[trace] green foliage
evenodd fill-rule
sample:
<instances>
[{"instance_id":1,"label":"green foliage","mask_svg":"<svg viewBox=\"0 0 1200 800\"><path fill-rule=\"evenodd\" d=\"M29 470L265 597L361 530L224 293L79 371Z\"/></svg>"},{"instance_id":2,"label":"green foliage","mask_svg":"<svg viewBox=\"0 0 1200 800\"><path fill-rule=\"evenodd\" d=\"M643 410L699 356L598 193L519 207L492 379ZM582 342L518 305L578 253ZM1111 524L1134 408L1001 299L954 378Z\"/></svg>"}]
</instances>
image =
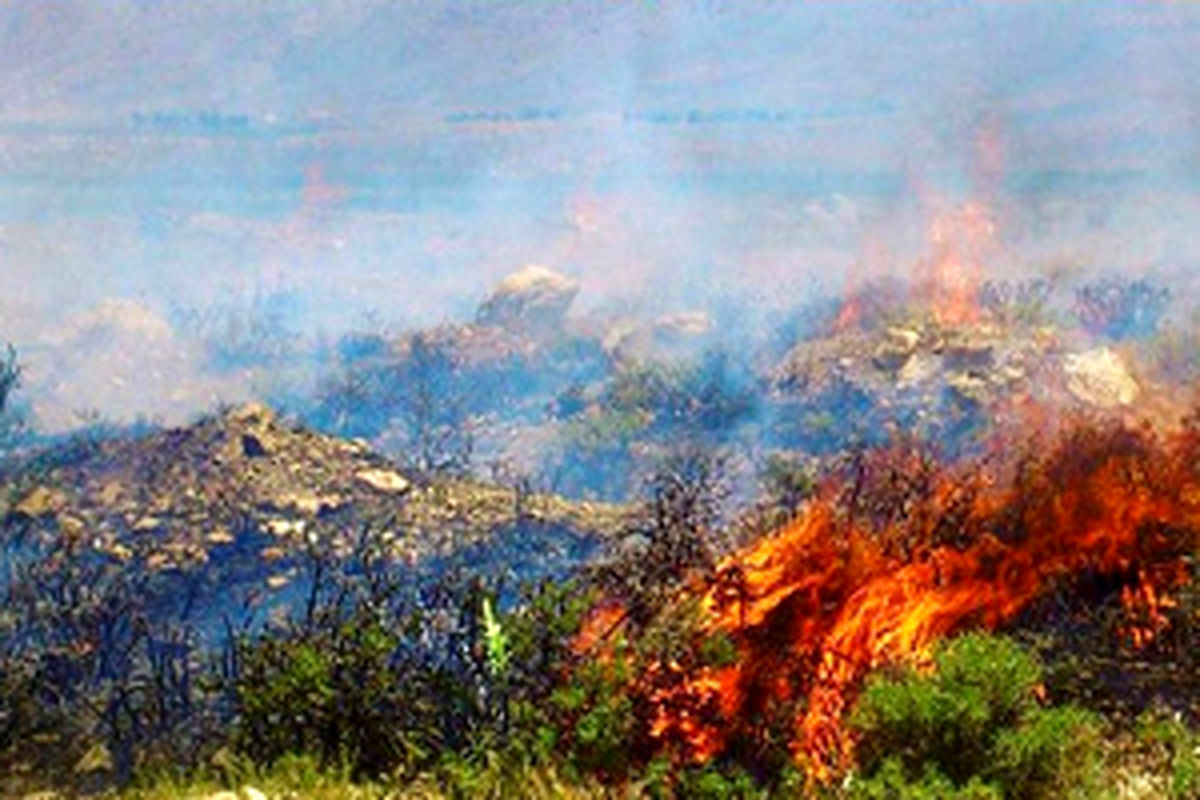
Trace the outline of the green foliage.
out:
<instances>
[{"instance_id":1,"label":"green foliage","mask_svg":"<svg viewBox=\"0 0 1200 800\"><path fill-rule=\"evenodd\" d=\"M637 725L634 700L629 690L629 667L621 651L613 659L597 659L579 666L565 684L556 689L548 699L561 727L562 740L561 746L568 762L575 771L598 773L607 779L617 779L627 776L639 755L630 745L635 741Z\"/></svg>"},{"instance_id":2,"label":"green foliage","mask_svg":"<svg viewBox=\"0 0 1200 800\"><path fill-rule=\"evenodd\" d=\"M693 431L721 432L727 430L754 410L755 398L750 374L737 366L727 353L718 350L709 352L693 362L679 363L642 363L626 367L615 374L605 402L618 412L646 414L660 430L669 430L680 424Z\"/></svg>"},{"instance_id":3,"label":"green foliage","mask_svg":"<svg viewBox=\"0 0 1200 800\"><path fill-rule=\"evenodd\" d=\"M1200 797L1200 732L1190 729L1179 716L1154 708L1139 717L1137 727L1138 740L1150 747L1152 759L1165 763L1165 772L1168 776L1168 791L1170 800Z\"/></svg>"},{"instance_id":4,"label":"green foliage","mask_svg":"<svg viewBox=\"0 0 1200 800\"><path fill-rule=\"evenodd\" d=\"M751 775L736 766L712 764L679 769L666 760L654 762L644 778L645 795L655 798L695 798L699 800L748 800L767 796L767 792L757 784Z\"/></svg>"},{"instance_id":5,"label":"green foliage","mask_svg":"<svg viewBox=\"0 0 1200 800\"><path fill-rule=\"evenodd\" d=\"M760 471L760 479L767 497L771 502L790 514L795 512L799 507L815 490L817 482L817 465L810 459L803 458L793 453L771 453Z\"/></svg>"},{"instance_id":6,"label":"green foliage","mask_svg":"<svg viewBox=\"0 0 1200 800\"><path fill-rule=\"evenodd\" d=\"M267 637L241 645L237 698L240 710L239 741L241 748L268 763L291 753L314 753L329 763L350 762L361 772L380 772L419 756L434 745L420 734L420 721L432 721L433 710L419 692L435 680L433 674L407 673L408 685L400 687L389 659L399 641L394 633L371 621L357 617L334 630L317 633Z\"/></svg>"},{"instance_id":7,"label":"green foliage","mask_svg":"<svg viewBox=\"0 0 1200 800\"><path fill-rule=\"evenodd\" d=\"M978 776L974 776L964 785L960 786L935 769L930 769L914 778L899 759L889 758L880 764L874 774L863 780L851 781L848 794L856 800L1003 800L1005 794L996 787L983 782Z\"/></svg>"},{"instance_id":8,"label":"green foliage","mask_svg":"<svg viewBox=\"0 0 1200 800\"><path fill-rule=\"evenodd\" d=\"M981 792L989 786L1005 798L1061 797L1087 787L1097 767L1097 721L1091 714L1076 707L1042 708L1036 699L1042 671L1037 660L1010 639L973 633L950 641L936 652L934 669L929 675L910 669L873 676L868 682L850 718L850 725L860 738L858 753L863 797L889 796L884 789L908 781L913 797L988 796L984 794L945 794L945 790Z\"/></svg>"},{"instance_id":9,"label":"green foliage","mask_svg":"<svg viewBox=\"0 0 1200 800\"><path fill-rule=\"evenodd\" d=\"M489 668L493 675L502 675L508 668L509 658L508 639L503 627L497 619L493 610L491 599L485 596L482 601L482 623Z\"/></svg>"}]
</instances>

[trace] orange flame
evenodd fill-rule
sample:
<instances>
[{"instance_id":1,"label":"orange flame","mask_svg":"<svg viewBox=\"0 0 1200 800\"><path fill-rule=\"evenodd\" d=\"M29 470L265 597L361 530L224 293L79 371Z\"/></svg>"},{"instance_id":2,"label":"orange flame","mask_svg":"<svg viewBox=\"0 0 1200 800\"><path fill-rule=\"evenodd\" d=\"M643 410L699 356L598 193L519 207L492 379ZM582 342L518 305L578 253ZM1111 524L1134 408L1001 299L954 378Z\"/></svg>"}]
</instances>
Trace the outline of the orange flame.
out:
<instances>
[{"instance_id":1,"label":"orange flame","mask_svg":"<svg viewBox=\"0 0 1200 800\"><path fill-rule=\"evenodd\" d=\"M655 710L652 737L682 743L698 761L721 752L731 735L768 705L789 700L794 686L807 695L803 713L795 721L794 751L815 780L827 780L847 764L854 745L840 723L864 676L873 668L892 662L922 663L938 639L968 626L996 627L1010 620L1059 582L1084 573L1139 576L1137 588L1125 590L1124 603L1138 617L1129 639L1141 647L1165 626L1170 590L1180 583L1182 557L1200 529L1200 507L1194 458L1199 449L1194 431L1165 442L1144 431L1115 430L1068 433L1051 456L1007 470L1008 479L1002 487L995 470L943 470L906 511L879 522L868 514L847 513L845 494L828 488L801 516L775 534L726 559L700 602L704 630L729 634L737 644L740 658L733 667L682 674L677 664L656 667L648 682L667 687L650 693Z\"/></svg>"},{"instance_id":2,"label":"orange flame","mask_svg":"<svg viewBox=\"0 0 1200 800\"><path fill-rule=\"evenodd\" d=\"M620 626L626 615L624 607L615 601L607 600L594 607L583 621L580 630L571 642L571 650L577 656L583 656L596 652L600 643L606 641Z\"/></svg>"},{"instance_id":3,"label":"orange flame","mask_svg":"<svg viewBox=\"0 0 1200 800\"><path fill-rule=\"evenodd\" d=\"M979 316L978 295L983 273L983 258L993 238L995 229L991 216L986 207L978 203L968 203L956 211L940 214L932 222L930 234L933 252L927 265L926 288L935 320L944 325L956 326L975 322Z\"/></svg>"}]
</instances>

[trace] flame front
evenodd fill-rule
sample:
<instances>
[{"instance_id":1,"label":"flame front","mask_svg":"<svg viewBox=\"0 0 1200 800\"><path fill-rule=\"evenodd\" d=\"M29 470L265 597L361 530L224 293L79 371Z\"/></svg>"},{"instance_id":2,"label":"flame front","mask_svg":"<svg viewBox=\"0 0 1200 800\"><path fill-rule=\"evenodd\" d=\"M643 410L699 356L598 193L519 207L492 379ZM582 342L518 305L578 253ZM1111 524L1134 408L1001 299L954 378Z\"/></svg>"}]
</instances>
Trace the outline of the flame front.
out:
<instances>
[{"instance_id":1,"label":"flame front","mask_svg":"<svg viewBox=\"0 0 1200 800\"><path fill-rule=\"evenodd\" d=\"M794 689L806 697L795 723L794 751L814 779L825 780L845 766L854 746L841 721L866 672L885 663L921 663L939 638L972 625L991 629L1009 621L1049 589L1082 574L1137 576L1122 598L1126 608L1137 613L1128 638L1140 647L1165 625L1164 611L1182 575L1182 554L1194 546L1199 528L1195 432L1173 435L1169 441L1124 429L1066 435L1052 455L1011 470L1002 488L994 471L945 471L911 509L879 525L867 515L846 513L843 493L828 489L785 528L725 560L701 601L703 629L732 636L740 654L735 666L678 677L651 695L656 714L651 736L683 745L697 761L713 756L768 706L791 700Z\"/></svg>"}]
</instances>

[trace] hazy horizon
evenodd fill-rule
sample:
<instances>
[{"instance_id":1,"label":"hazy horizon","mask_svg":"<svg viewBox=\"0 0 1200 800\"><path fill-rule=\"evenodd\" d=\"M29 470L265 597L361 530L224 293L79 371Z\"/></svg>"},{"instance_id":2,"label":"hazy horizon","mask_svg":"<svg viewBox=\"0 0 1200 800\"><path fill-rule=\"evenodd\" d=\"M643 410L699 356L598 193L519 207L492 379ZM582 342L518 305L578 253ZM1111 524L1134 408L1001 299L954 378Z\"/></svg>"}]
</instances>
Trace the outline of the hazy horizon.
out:
<instances>
[{"instance_id":1,"label":"hazy horizon","mask_svg":"<svg viewBox=\"0 0 1200 800\"><path fill-rule=\"evenodd\" d=\"M704 307L724 297L761 307L782 305L817 290L836 292L857 275L904 272L925 247L930 218L969 200L987 204L998 225L988 266L999 274L1053 269L1158 273L1189 294L1200 242L1190 223L1200 204L1200 9L1189 3L850 3L392 3L372 2L136 3L5 3L0 9L0 333L27 354L25 393L46 429L63 428L85 407L119 420L152 413L170 420L258 391L243 375L206 375L185 324L188 315L271 306L298 334L337 333L374 318L400 327L467 316L498 278L529 263L545 264L581 282L578 311L632 298L664 310Z\"/></svg>"}]
</instances>

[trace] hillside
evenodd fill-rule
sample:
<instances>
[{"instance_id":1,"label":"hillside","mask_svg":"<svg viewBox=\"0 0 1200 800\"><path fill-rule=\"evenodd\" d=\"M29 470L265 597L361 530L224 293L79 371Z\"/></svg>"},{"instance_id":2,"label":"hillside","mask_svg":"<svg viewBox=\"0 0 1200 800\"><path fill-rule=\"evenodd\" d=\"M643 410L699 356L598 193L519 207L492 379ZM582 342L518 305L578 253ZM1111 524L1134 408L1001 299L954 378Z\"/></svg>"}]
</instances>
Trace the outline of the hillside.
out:
<instances>
[{"instance_id":1,"label":"hillside","mask_svg":"<svg viewBox=\"0 0 1200 800\"><path fill-rule=\"evenodd\" d=\"M386 543L392 555L413 563L432 557L447 557L466 548L485 548L494 540L507 546L534 543L545 560L578 558L620 528L623 511L619 507L592 503L571 503L551 495L523 495L519 490L462 479L419 482L363 443L319 434L278 418L270 409L253 403L192 424L131 439L120 438L68 445L34 459L16 472L1 512L7 531L30 530L56 533L118 559L143 558L148 568L194 570L238 556L240 570L260 571L274 588L285 583L291 557L304 547L322 545L338 550L350 547L354 538L366 534Z\"/></svg>"}]
</instances>

